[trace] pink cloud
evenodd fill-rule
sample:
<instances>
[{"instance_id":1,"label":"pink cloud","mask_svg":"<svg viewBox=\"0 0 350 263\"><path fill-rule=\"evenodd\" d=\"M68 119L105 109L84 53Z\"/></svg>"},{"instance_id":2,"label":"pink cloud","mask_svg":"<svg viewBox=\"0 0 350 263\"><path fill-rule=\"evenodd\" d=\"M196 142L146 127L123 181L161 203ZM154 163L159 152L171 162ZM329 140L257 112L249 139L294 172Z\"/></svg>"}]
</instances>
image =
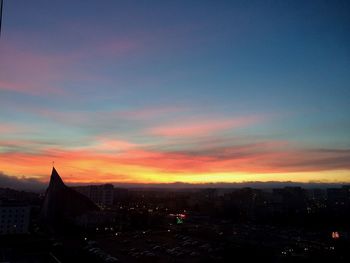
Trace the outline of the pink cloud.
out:
<instances>
[{"instance_id":1,"label":"pink cloud","mask_svg":"<svg viewBox=\"0 0 350 263\"><path fill-rule=\"evenodd\" d=\"M137 144L129 142L130 141L120 140L111 139L101 138L97 138L97 143L91 147L97 150L95 151L104 152L112 152L127 151L139 147Z\"/></svg>"},{"instance_id":2,"label":"pink cloud","mask_svg":"<svg viewBox=\"0 0 350 263\"><path fill-rule=\"evenodd\" d=\"M17 131L18 131L19 127L17 125L7 124L0 124L0 133L11 133Z\"/></svg>"},{"instance_id":3,"label":"pink cloud","mask_svg":"<svg viewBox=\"0 0 350 263\"><path fill-rule=\"evenodd\" d=\"M8 123L4 123L0 124L0 134L8 134L12 135L16 133L25 133L32 132L34 129L25 125L16 124Z\"/></svg>"},{"instance_id":4,"label":"pink cloud","mask_svg":"<svg viewBox=\"0 0 350 263\"><path fill-rule=\"evenodd\" d=\"M104 42L97 43L95 50L99 55L103 54L111 56L123 55L139 48L139 46L138 42L132 40L126 39L114 38L110 38L103 41Z\"/></svg>"},{"instance_id":5,"label":"pink cloud","mask_svg":"<svg viewBox=\"0 0 350 263\"><path fill-rule=\"evenodd\" d=\"M110 38L93 43L86 43L78 49L60 54L40 51L21 46L21 40L17 39L17 43L5 42L0 46L1 59L0 62L0 90L4 90L24 93L33 95L48 94L65 94L62 84L66 81L83 81L92 80L101 82L106 81L106 76L102 77L92 73L80 70L81 66L77 67L81 63L86 63L86 59L94 59L102 57L114 57L120 55L129 54L130 51L135 50L138 46L137 42L125 39Z\"/></svg>"},{"instance_id":6,"label":"pink cloud","mask_svg":"<svg viewBox=\"0 0 350 263\"><path fill-rule=\"evenodd\" d=\"M2 55L0 62L0 76L1 80L0 85L0 90L7 90L37 95L44 93L61 93L63 91L53 86L60 77L62 73L62 69L65 62L63 57L38 53L27 50L23 50L13 45L5 44L0 47Z\"/></svg>"},{"instance_id":7,"label":"pink cloud","mask_svg":"<svg viewBox=\"0 0 350 263\"><path fill-rule=\"evenodd\" d=\"M232 119L215 119L200 121L192 121L194 122L187 121L180 123L173 124L163 125L149 129L149 133L154 135L168 137L187 137L203 135L207 135L226 130L248 126L256 123L260 121L262 117L251 116L247 117L243 117Z\"/></svg>"},{"instance_id":8,"label":"pink cloud","mask_svg":"<svg viewBox=\"0 0 350 263\"><path fill-rule=\"evenodd\" d=\"M44 93L57 94L64 94L64 91L59 89L43 85L38 83L39 84L34 84L29 82L25 84L24 83L14 82L8 81L10 82L1 81L0 84L0 90L14 91L17 92L29 94L34 95L39 95Z\"/></svg>"},{"instance_id":9,"label":"pink cloud","mask_svg":"<svg viewBox=\"0 0 350 263\"><path fill-rule=\"evenodd\" d=\"M145 120L164 116L181 112L182 112L186 109L184 107L176 106L160 106L158 107L151 107L145 108L126 111L116 112L116 115L126 119L136 119Z\"/></svg>"},{"instance_id":10,"label":"pink cloud","mask_svg":"<svg viewBox=\"0 0 350 263\"><path fill-rule=\"evenodd\" d=\"M20 92L26 91L27 87L24 85L16 83L10 82L0 81L0 90L6 90Z\"/></svg>"}]
</instances>

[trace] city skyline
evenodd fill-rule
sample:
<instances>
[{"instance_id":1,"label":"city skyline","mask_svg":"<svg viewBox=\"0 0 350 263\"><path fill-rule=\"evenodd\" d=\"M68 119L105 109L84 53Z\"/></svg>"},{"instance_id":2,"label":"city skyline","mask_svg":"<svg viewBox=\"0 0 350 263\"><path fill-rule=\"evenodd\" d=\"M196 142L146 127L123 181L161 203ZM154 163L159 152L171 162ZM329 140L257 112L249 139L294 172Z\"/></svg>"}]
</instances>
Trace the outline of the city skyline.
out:
<instances>
[{"instance_id":1,"label":"city skyline","mask_svg":"<svg viewBox=\"0 0 350 263\"><path fill-rule=\"evenodd\" d=\"M2 28L0 43L0 173L15 178L24 177L46 182L53 161L67 183L109 182L132 183L204 183L217 182L276 181L337 183L350 183L350 113L349 4L344 1L332 2L222 1L175 1L103 1L4 1Z\"/></svg>"}]
</instances>

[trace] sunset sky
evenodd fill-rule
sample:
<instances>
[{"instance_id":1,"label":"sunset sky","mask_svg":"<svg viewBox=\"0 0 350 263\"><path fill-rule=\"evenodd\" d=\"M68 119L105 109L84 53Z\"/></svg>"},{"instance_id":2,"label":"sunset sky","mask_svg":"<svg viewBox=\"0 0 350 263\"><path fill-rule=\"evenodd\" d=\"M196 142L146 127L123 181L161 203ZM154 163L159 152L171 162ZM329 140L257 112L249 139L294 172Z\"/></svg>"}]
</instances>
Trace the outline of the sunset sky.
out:
<instances>
[{"instance_id":1,"label":"sunset sky","mask_svg":"<svg viewBox=\"0 0 350 263\"><path fill-rule=\"evenodd\" d=\"M350 182L350 1L105 1L91 0L87 1L5 0L0 45L0 171L7 176L33 178L47 182L53 162L65 182L115 182L136 183L278 181L313 182Z\"/></svg>"}]
</instances>

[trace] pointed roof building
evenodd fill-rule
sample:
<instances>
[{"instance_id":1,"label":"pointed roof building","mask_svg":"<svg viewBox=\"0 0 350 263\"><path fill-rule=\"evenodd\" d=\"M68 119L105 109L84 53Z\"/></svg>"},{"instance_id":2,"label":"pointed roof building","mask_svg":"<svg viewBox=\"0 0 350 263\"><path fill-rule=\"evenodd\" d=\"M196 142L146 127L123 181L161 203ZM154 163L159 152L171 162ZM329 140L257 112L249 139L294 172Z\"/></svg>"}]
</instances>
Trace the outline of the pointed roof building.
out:
<instances>
[{"instance_id":1,"label":"pointed roof building","mask_svg":"<svg viewBox=\"0 0 350 263\"><path fill-rule=\"evenodd\" d=\"M73 222L75 218L91 211L96 211L100 209L88 198L65 185L55 168L53 167L49 184L45 196L41 212L41 218L44 223L54 228L58 227L62 224L69 222Z\"/></svg>"}]
</instances>

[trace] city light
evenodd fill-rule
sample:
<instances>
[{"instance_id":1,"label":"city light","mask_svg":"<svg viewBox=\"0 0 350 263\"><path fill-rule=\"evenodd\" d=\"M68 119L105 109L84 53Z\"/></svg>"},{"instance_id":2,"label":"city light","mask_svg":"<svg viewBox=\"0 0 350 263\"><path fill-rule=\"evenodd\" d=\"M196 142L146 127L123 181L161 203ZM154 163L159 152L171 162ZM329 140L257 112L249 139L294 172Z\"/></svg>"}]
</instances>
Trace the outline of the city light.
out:
<instances>
[{"instance_id":1,"label":"city light","mask_svg":"<svg viewBox=\"0 0 350 263\"><path fill-rule=\"evenodd\" d=\"M331 233L332 238L335 239L339 239L340 237L340 235L338 231L335 231Z\"/></svg>"}]
</instances>

